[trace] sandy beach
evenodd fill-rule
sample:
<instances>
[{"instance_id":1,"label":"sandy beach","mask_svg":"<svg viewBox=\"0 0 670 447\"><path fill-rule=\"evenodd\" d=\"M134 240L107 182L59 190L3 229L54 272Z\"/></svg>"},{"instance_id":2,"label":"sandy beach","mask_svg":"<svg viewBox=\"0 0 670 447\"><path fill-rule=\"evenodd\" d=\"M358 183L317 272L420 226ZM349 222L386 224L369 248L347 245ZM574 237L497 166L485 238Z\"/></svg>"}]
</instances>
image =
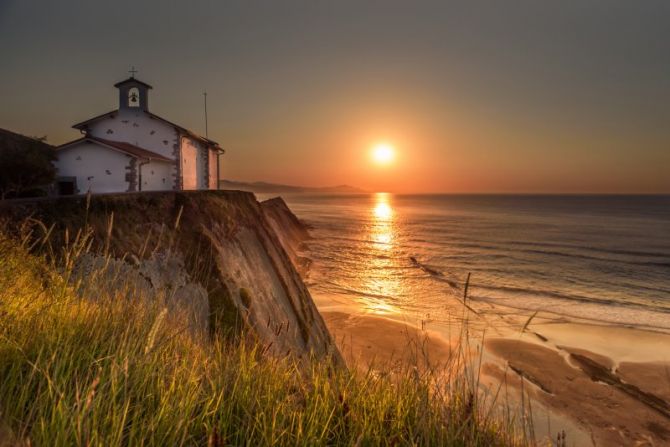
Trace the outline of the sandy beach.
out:
<instances>
[{"instance_id":1,"label":"sandy beach","mask_svg":"<svg viewBox=\"0 0 670 447\"><path fill-rule=\"evenodd\" d=\"M322 313L328 327L348 365L362 368L360 369L398 367L405 365L431 366L436 367L446 361L452 351L452 345L437 333L420 330L410 325L395 321L379 316L332 311Z\"/></svg>"},{"instance_id":2,"label":"sandy beach","mask_svg":"<svg viewBox=\"0 0 670 447\"><path fill-rule=\"evenodd\" d=\"M452 365L455 352L476 373L480 393L504 413L522 419L527 436L546 446L548 440L561 446L670 445L670 308L666 306L668 286L664 239L653 238L667 225L665 199L579 197L492 197L410 196L378 194L367 197L292 198L290 206L312 226L305 256L314 261L306 277L312 295L348 364L358 368L380 370L419 366L437 370L442 365Z\"/></svg>"},{"instance_id":3,"label":"sandy beach","mask_svg":"<svg viewBox=\"0 0 670 447\"><path fill-rule=\"evenodd\" d=\"M568 445L588 445L603 446L626 445L670 445L670 335L631 327L607 326L569 322L555 323L548 319L539 318L522 332L511 329L502 338L499 331L483 340L485 349L481 366L482 387L488 387L491 394L503 386L517 403L521 388L534 404L535 433L538 438L555 437L556 431L565 430ZM414 364L424 356L434 365L446 360L453 348L454 341L437 331L413 326L381 316L356 312L326 310L323 315L348 363L356 366ZM422 354L416 357L418 345Z\"/></svg>"}]
</instances>

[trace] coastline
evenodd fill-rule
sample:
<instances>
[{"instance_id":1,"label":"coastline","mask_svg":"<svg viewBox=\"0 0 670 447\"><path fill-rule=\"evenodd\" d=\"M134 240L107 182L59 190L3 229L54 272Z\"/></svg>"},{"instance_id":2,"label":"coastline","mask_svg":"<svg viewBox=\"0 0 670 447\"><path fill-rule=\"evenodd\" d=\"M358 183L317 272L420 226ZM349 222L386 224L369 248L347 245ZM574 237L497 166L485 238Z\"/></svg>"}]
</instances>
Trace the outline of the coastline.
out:
<instances>
[{"instance_id":1,"label":"coastline","mask_svg":"<svg viewBox=\"0 0 670 447\"><path fill-rule=\"evenodd\" d=\"M416 366L420 368L436 368L445 363L454 350L454 345L434 331L422 330L411 325L383 317L352 312L334 311L323 311L322 315L331 334L349 367L354 367L365 371L369 369L389 370L410 366Z\"/></svg>"},{"instance_id":2,"label":"coastline","mask_svg":"<svg viewBox=\"0 0 670 447\"><path fill-rule=\"evenodd\" d=\"M463 352L461 324L467 322L468 363L477 370L477 381L483 396L498 396L504 387L504 398L496 401L498 407L516 408L516 414L533 418L527 432L538 440L556 440L557 430L565 431L568 445L660 445L670 441L670 333L661 326L617 322L612 309L580 316L580 309L590 303L575 305L568 315L549 305L538 311L474 297L469 299L467 308L457 295L447 295L440 303L440 312L432 315L408 311L374 300L326 291L318 286L319 276L310 275L308 286L315 303L346 362L351 367L383 374L402 368L435 369L447 364L455 352ZM602 319L591 318L595 314L601 315ZM662 312L655 317L662 320Z\"/></svg>"},{"instance_id":3,"label":"coastline","mask_svg":"<svg viewBox=\"0 0 670 447\"><path fill-rule=\"evenodd\" d=\"M522 331L525 318L506 328L497 327L479 339L477 333L482 328L474 317L471 344L484 346L479 367L482 393L491 396L504 387L507 395L505 405L519 405L521 392L533 402L534 434L539 439L554 439L558 430L565 430L569 445L659 445L670 441L670 334L630 326L576 322L563 319L559 322L538 315ZM347 363L363 369L383 365L394 367L413 365L424 367L428 365L419 361L424 355L432 366L445 363L459 342L429 322L422 327L384 315L378 315L333 301L331 297L314 294L315 302ZM411 349L421 345L422 356L416 356Z\"/></svg>"}]
</instances>

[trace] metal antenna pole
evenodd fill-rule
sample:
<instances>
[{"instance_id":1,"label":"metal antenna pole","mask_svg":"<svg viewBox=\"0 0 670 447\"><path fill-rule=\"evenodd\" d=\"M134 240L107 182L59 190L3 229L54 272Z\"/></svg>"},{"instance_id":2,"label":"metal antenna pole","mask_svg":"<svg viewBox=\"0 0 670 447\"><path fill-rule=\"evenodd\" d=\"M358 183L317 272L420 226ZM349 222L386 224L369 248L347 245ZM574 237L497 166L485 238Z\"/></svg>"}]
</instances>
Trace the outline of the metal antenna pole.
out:
<instances>
[{"instance_id":1,"label":"metal antenna pole","mask_svg":"<svg viewBox=\"0 0 670 447\"><path fill-rule=\"evenodd\" d=\"M205 133L207 139L208 137L208 123L207 104L207 93L205 92L203 93L204 99L204 103L205 123Z\"/></svg>"}]
</instances>

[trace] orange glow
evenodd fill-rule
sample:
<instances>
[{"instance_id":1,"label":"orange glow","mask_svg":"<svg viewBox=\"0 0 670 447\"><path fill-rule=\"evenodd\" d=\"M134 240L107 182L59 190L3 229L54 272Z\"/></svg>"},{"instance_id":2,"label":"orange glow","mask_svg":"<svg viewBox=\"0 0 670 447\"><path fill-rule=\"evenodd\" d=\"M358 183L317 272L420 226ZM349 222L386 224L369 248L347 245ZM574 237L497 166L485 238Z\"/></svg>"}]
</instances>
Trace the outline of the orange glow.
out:
<instances>
[{"instance_id":1,"label":"orange glow","mask_svg":"<svg viewBox=\"0 0 670 447\"><path fill-rule=\"evenodd\" d=\"M380 315L385 315L399 313L399 309L392 303L394 298L404 293L402 281L393 273L395 266L394 256L373 256L366 267L375 274L364 276L370 279L363 285L363 289L367 291L368 295L360 298L359 301L368 312ZM373 218L370 228L369 238L374 244L375 250L382 254L386 254L395 248L396 226L394 219L394 211L391 205L391 195L387 193L377 193L374 198L374 202L370 210Z\"/></svg>"},{"instance_id":2,"label":"orange glow","mask_svg":"<svg viewBox=\"0 0 670 447\"><path fill-rule=\"evenodd\" d=\"M374 217L374 223L372 230L371 238L377 245L380 250L387 250L392 247L394 228L392 220L393 220L393 210L389 202L389 193L377 193L375 199L375 204L372 209L372 213Z\"/></svg>"},{"instance_id":3,"label":"orange glow","mask_svg":"<svg viewBox=\"0 0 670 447\"><path fill-rule=\"evenodd\" d=\"M379 143L373 147L372 152L372 157L375 163L379 165L386 165L391 163L395 158L395 148L391 145L387 143Z\"/></svg>"},{"instance_id":4,"label":"orange glow","mask_svg":"<svg viewBox=\"0 0 670 447\"><path fill-rule=\"evenodd\" d=\"M374 208L373 211L375 218L379 221L388 221L392 217L393 211L389 204L385 202L378 202Z\"/></svg>"}]
</instances>

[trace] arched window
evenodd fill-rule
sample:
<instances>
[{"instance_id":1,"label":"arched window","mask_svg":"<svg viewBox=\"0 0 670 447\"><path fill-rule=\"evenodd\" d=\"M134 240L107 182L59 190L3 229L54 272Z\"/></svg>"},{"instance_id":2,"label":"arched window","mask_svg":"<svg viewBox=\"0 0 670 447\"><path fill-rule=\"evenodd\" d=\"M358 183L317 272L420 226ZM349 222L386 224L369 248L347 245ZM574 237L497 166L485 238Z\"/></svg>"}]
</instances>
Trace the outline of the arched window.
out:
<instances>
[{"instance_id":1,"label":"arched window","mask_svg":"<svg viewBox=\"0 0 670 447\"><path fill-rule=\"evenodd\" d=\"M128 90L128 107L139 107L140 103L139 89L136 87L134 87Z\"/></svg>"}]
</instances>

